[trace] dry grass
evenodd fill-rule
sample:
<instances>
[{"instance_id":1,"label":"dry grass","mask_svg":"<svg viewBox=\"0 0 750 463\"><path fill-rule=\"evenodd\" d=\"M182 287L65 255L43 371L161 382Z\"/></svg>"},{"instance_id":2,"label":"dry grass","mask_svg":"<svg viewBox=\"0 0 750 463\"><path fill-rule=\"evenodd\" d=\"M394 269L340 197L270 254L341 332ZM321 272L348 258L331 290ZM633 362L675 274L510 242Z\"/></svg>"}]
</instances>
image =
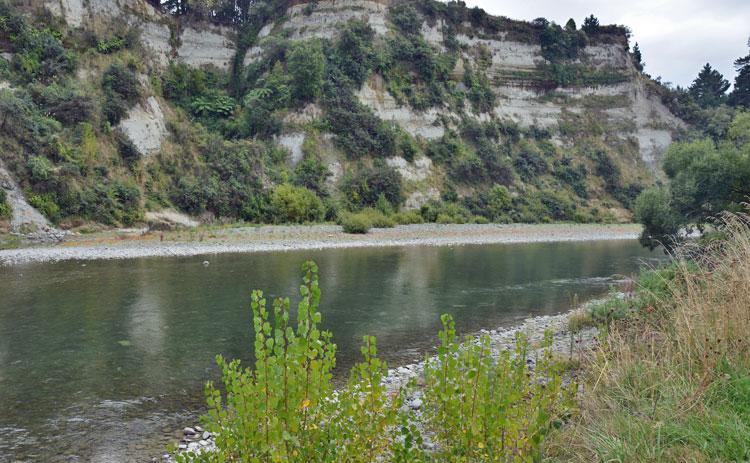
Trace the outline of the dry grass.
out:
<instances>
[{"instance_id":1,"label":"dry grass","mask_svg":"<svg viewBox=\"0 0 750 463\"><path fill-rule=\"evenodd\" d=\"M675 257L675 271L669 272L668 291L646 295L643 305L634 315L612 324L605 341L585 367L585 389L580 398L580 412L562 431L554 435L549 447L549 457L557 461L747 461L750 457L750 352L747 345L750 332L750 219L744 215L726 215L721 225L728 239L700 248L696 245L684 248Z\"/></svg>"}]
</instances>

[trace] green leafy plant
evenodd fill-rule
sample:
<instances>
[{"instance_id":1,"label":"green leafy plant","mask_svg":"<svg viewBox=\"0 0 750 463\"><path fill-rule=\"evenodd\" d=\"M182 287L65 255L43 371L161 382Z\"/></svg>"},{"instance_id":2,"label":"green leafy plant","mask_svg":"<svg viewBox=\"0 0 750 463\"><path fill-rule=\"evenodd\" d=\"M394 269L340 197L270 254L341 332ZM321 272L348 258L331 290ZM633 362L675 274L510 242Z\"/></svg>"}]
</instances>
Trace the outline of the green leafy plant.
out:
<instances>
[{"instance_id":1,"label":"green leafy plant","mask_svg":"<svg viewBox=\"0 0 750 463\"><path fill-rule=\"evenodd\" d=\"M482 336L477 343L472 337L461 343L457 340L454 321L449 315L442 315L443 329L439 335L441 343L436 358L428 360L425 370L424 407L427 427L435 434L437 449L433 461L467 462L516 461L540 461L545 437L571 410L574 405L575 383L564 387L562 376L552 358L552 338L549 332L545 335L541 356L536 359L534 371L530 371L527 365L531 348L523 335L517 337L514 355L507 350L494 357L489 336Z\"/></svg>"},{"instance_id":2,"label":"green leafy plant","mask_svg":"<svg viewBox=\"0 0 750 463\"><path fill-rule=\"evenodd\" d=\"M402 432L397 424L403 421L400 410L403 398L389 395L381 381L387 370L386 364L378 359L375 338L365 336L362 351L364 361L354 367L348 385L336 392L332 383L336 349L330 333L319 328L323 316L318 310L321 296L316 265L309 261L303 266L304 276L295 329L291 320L289 299L276 298L271 315L262 291L253 291L252 298L255 356L254 367L244 368L238 360L228 361L219 355L216 360L223 372L223 392L212 383L207 383L206 392L209 410L204 419L209 430L216 433L217 450L196 455L190 452L177 455L177 462L216 462L235 461L286 462L371 462L387 460L394 448L404 455L404 444L399 444L398 434Z\"/></svg>"}]
</instances>

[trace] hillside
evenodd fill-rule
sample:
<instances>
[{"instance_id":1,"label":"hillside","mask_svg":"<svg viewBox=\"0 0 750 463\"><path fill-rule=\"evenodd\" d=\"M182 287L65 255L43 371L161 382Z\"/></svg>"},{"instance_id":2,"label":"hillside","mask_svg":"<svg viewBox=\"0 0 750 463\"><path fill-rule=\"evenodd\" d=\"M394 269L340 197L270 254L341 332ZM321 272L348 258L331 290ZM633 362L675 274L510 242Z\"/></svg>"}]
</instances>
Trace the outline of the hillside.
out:
<instances>
[{"instance_id":1,"label":"hillside","mask_svg":"<svg viewBox=\"0 0 750 463\"><path fill-rule=\"evenodd\" d=\"M687 127L663 105L631 55L626 28L588 23L580 29L572 21L563 27L539 19L530 23L492 16L459 3L408 1L257 1L242 18L180 13L186 2L158 9L143 0L49 0L0 2L0 177L7 201L4 227L27 233L48 228L36 209L56 228L84 231L103 226L160 225L163 209L177 209L205 222L241 220L258 223L335 221L364 208L376 208L392 222L536 222L559 221L596 222L629 221L633 198L659 176L660 154Z\"/></svg>"}]
</instances>

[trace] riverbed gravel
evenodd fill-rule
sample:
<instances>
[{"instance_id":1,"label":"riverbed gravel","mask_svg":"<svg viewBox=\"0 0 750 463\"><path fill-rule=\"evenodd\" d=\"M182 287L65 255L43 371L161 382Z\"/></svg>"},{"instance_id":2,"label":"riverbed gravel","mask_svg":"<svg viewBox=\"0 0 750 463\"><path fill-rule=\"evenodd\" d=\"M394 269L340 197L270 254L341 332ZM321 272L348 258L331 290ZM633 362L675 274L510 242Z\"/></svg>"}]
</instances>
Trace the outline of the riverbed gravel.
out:
<instances>
[{"instance_id":1,"label":"riverbed gravel","mask_svg":"<svg viewBox=\"0 0 750 463\"><path fill-rule=\"evenodd\" d=\"M389 229L374 229L363 235L345 234L337 225L239 227L198 229L180 232L155 233L134 229L88 235L68 235L59 243L52 245L23 247L15 249L0 250L0 265L7 266L38 262L54 262L68 260L127 259L135 258L210 255L218 254L349 248L415 246L448 246L482 244L636 239L642 229L639 225L561 224L528 225L520 224L456 225L421 224L401 226Z\"/></svg>"}]
</instances>

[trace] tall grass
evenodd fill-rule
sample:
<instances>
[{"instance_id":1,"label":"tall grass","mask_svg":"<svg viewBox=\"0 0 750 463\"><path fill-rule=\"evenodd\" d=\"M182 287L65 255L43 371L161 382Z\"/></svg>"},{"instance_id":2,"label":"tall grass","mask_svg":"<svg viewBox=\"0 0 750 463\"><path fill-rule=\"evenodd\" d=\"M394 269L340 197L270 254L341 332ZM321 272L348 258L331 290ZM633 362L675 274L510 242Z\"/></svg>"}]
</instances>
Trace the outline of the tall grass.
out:
<instances>
[{"instance_id":1,"label":"tall grass","mask_svg":"<svg viewBox=\"0 0 750 463\"><path fill-rule=\"evenodd\" d=\"M683 248L674 256L673 271L656 273L663 280L649 283L661 291L640 291L645 295L639 308L624 319L612 322L599 350L593 354L585 370L584 391L580 398L580 414L561 432L557 434L549 447L553 460L622 462L747 461L750 457L750 351L747 346L750 335L750 220L747 215L732 214L723 217L720 225L727 239L698 246L694 244Z\"/></svg>"}]
</instances>

